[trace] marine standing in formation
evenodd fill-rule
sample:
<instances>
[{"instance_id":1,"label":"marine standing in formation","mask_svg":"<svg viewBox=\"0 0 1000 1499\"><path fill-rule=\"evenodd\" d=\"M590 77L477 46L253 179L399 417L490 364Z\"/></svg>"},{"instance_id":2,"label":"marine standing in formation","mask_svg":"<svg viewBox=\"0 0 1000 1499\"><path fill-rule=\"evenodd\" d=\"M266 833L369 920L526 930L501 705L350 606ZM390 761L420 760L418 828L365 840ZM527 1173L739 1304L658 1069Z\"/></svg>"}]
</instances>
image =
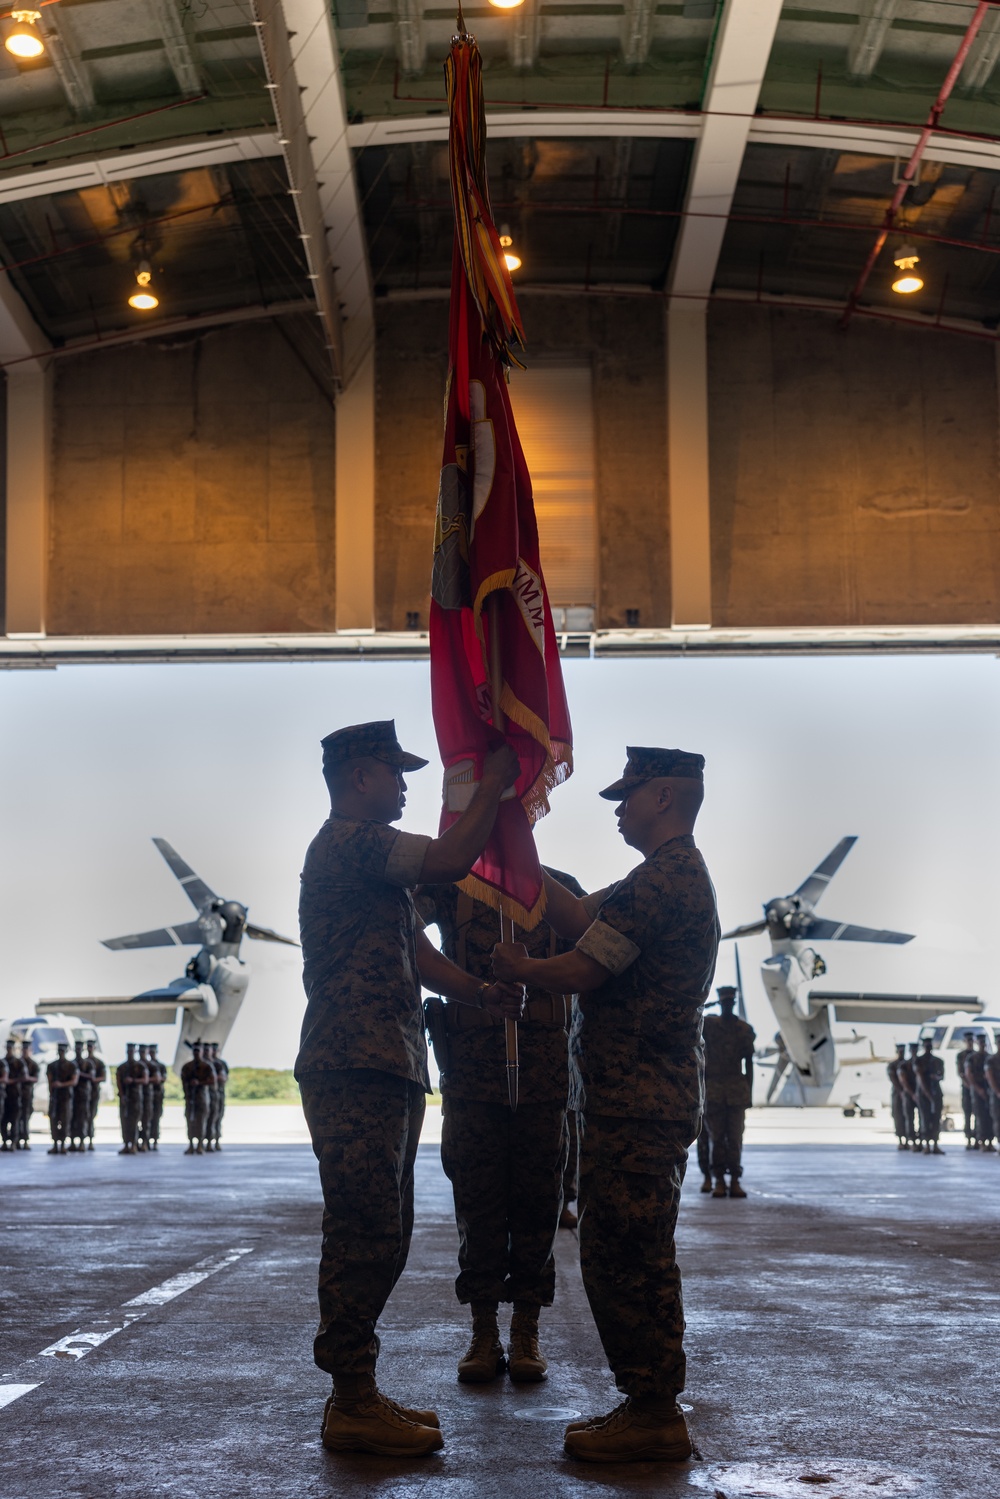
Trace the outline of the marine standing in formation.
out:
<instances>
[{"instance_id":1,"label":"marine standing in formation","mask_svg":"<svg viewBox=\"0 0 1000 1499\"><path fill-rule=\"evenodd\" d=\"M984 1065L984 1080L988 1090L993 1134L996 1139L1000 1141L1000 1053L995 1051L986 1057Z\"/></svg>"},{"instance_id":2,"label":"marine standing in formation","mask_svg":"<svg viewBox=\"0 0 1000 1499\"><path fill-rule=\"evenodd\" d=\"M925 1153L944 1154L939 1142L943 1102L941 1082L944 1076L944 1061L933 1053L933 1039L927 1036L923 1042L923 1052L914 1059L913 1066L915 1076L920 1123L920 1133Z\"/></svg>"},{"instance_id":3,"label":"marine standing in formation","mask_svg":"<svg viewBox=\"0 0 1000 1499\"><path fill-rule=\"evenodd\" d=\"M905 1056L897 1063L896 1075L902 1089L902 1109L907 1141L912 1148L916 1149L922 1142L917 1133L918 1103L915 1062L919 1048L917 1042L910 1042L909 1047L909 1056Z\"/></svg>"},{"instance_id":4,"label":"marine standing in formation","mask_svg":"<svg viewBox=\"0 0 1000 1499\"><path fill-rule=\"evenodd\" d=\"M971 1093L975 1122L975 1148L985 1151L993 1151L994 1128L990 1103L990 1094L985 1075L985 1069L987 1058L985 1033L980 1032L975 1038L975 1045L965 1064L965 1077Z\"/></svg>"},{"instance_id":5,"label":"marine standing in formation","mask_svg":"<svg viewBox=\"0 0 1000 1499\"><path fill-rule=\"evenodd\" d=\"M126 1043L126 1059L116 1068L116 1076L123 1147L118 1154L138 1154L144 1090L148 1081L148 1072L146 1066L136 1055L137 1046L133 1043Z\"/></svg>"},{"instance_id":6,"label":"marine standing in formation","mask_svg":"<svg viewBox=\"0 0 1000 1499\"><path fill-rule=\"evenodd\" d=\"M181 1081L184 1092L188 1145L185 1155L204 1154L211 1146L208 1128L212 1090L215 1086L216 1078L214 1069L203 1053L202 1042L195 1042L191 1045L192 1057L181 1069Z\"/></svg>"},{"instance_id":7,"label":"marine standing in formation","mask_svg":"<svg viewBox=\"0 0 1000 1499\"><path fill-rule=\"evenodd\" d=\"M886 1069L891 1088L891 1109L894 1127L897 1138L898 1150L908 1150L910 1142L904 1105L904 1090L898 1069L904 1063L906 1050L904 1043L896 1043L896 1056L888 1062Z\"/></svg>"},{"instance_id":8,"label":"marine standing in formation","mask_svg":"<svg viewBox=\"0 0 1000 1499\"><path fill-rule=\"evenodd\" d=\"M74 1059L68 1056L68 1043L60 1041L57 1045L57 1059L47 1065L47 1078L49 1093L49 1115L52 1144L49 1154L66 1154L70 1134L73 1106L73 1094L79 1079L79 1073Z\"/></svg>"},{"instance_id":9,"label":"marine standing in formation","mask_svg":"<svg viewBox=\"0 0 1000 1499\"><path fill-rule=\"evenodd\" d=\"M25 1075L22 1082L20 1119L18 1125L20 1146L24 1149L30 1149L29 1131L34 1099L34 1090L40 1075L40 1067L32 1054L30 1041L22 1040L21 1053L25 1069Z\"/></svg>"},{"instance_id":10,"label":"marine standing in formation","mask_svg":"<svg viewBox=\"0 0 1000 1499\"><path fill-rule=\"evenodd\" d=\"M487 755L469 806L438 839L395 830L406 800L403 774L428 762L401 749L392 720L347 727L323 739L323 773L331 798L331 814L307 850L302 876L300 918L307 1006L295 1070L319 1171L325 1207L319 1281L320 1325L313 1345L316 1364L333 1378L333 1391L324 1411L322 1441L329 1450L412 1457L430 1453L444 1445L434 1411L403 1407L381 1394L376 1383L377 1321L406 1262L413 1225L413 1170L429 1084L420 983L439 995L504 1016L519 1016L523 996L519 988L478 981L437 952L419 926L410 892L421 884L443 884L465 878L487 843L502 795L518 776L518 759L506 744Z\"/></svg>"},{"instance_id":11,"label":"marine standing in formation","mask_svg":"<svg viewBox=\"0 0 1000 1499\"><path fill-rule=\"evenodd\" d=\"M94 1065L91 1075L90 1117L88 1123L88 1149L93 1150L96 1121L100 1102L101 1088L107 1080L107 1068L103 1058L96 1052L96 1043L90 1039L87 1043L87 1060Z\"/></svg>"},{"instance_id":12,"label":"marine standing in formation","mask_svg":"<svg viewBox=\"0 0 1000 1499\"><path fill-rule=\"evenodd\" d=\"M570 1097L569 1038L574 996L531 988L518 1026L519 1101L512 1114L507 1095L504 1022L488 1012L435 1000L426 1002L429 1027L441 1075L443 1168L452 1185L459 1236L458 1300L471 1308L473 1326L470 1346L458 1365L458 1379L465 1383L488 1383L506 1370L516 1384L543 1380L548 1367L538 1345L539 1309L553 1305L555 1285L554 1244L560 1220L569 1143L567 1108L580 1100ZM424 925L437 925L446 957L481 982L490 981L492 953L498 939L498 912L452 885L419 887L413 899ZM532 956L549 957L568 948L543 921L531 933L515 932ZM498 1324L499 1303L514 1303L506 1358ZM570 875L549 871L578 896L586 893Z\"/></svg>"},{"instance_id":13,"label":"marine standing in formation","mask_svg":"<svg viewBox=\"0 0 1000 1499\"><path fill-rule=\"evenodd\" d=\"M746 1111L752 1104L753 1066L755 1033L749 1024L735 1015L736 988L723 985L717 990L721 1014L704 1016L705 1076L705 1119L710 1139L710 1166L714 1184L712 1195L718 1198L745 1198L746 1193L741 1184L742 1168L742 1149Z\"/></svg>"},{"instance_id":14,"label":"marine standing in formation","mask_svg":"<svg viewBox=\"0 0 1000 1499\"><path fill-rule=\"evenodd\" d=\"M23 1103L24 1083L28 1073L23 1055L19 1055L16 1049L16 1037L7 1038L5 1055L0 1061L0 1082L2 1086L2 1122L0 1126L1 1149L5 1151L13 1151L22 1148L21 1118Z\"/></svg>"},{"instance_id":15,"label":"marine standing in formation","mask_svg":"<svg viewBox=\"0 0 1000 1499\"><path fill-rule=\"evenodd\" d=\"M87 1151L90 1131L93 1079L94 1069L89 1057L85 1053L83 1041L76 1041L75 1046L75 1063L78 1075L78 1081L73 1091L69 1150L74 1153ZM94 1149L91 1140L89 1148Z\"/></svg>"},{"instance_id":16,"label":"marine standing in formation","mask_svg":"<svg viewBox=\"0 0 1000 1499\"><path fill-rule=\"evenodd\" d=\"M584 1085L579 1205L580 1249L584 1284L605 1352L624 1402L606 1416L574 1422L567 1428L564 1445L570 1456L598 1462L686 1459L692 1450L678 1396L684 1387L683 1312L674 1236L688 1149L702 1125L702 1007L711 986L720 934L713 886L692 835L703 794L703 757L681 751L630 747L624 776L600 795L617 802L619 832L645 859L624 879L581 901L546 875L547 919L576 948L560 958L533 959L515 945L498 948L494 962L497 975L556 992L578 992L581 1026L573 1039Z\"/></svg>"},{"instance_id":17,"label":"marine standing in formation","mask_svg":"<svg viewBox=\"0 0 1000 1499\"><path fill-rule=\"evenodd\" d=\"M212 1041L210 1049L211 1053L210 1059L216 1074L216 1087L213 1111L209 1124L211 1148L217 1151L221 1150L221 1141L222 1123L225 1112L229 1070L227 1062L220 1056L218 1043Z\"/></svg>"},{"instance_id":18,"label":"marine standing in formation","mask_svg":"<svg viewBox=\"0 0 1000 1499\"><path fill-rule=\"evenodd\" d=\"M966 1077L966 1064L974 1049L975 1032L968 1030L964 1033L965 1046L956 1054L956 1069L960 1083L964 1131L967 1149L975 1149L975 1134L972 1092Z\"/></svg>"},{"instance_id":19,"label":"marine standing in formation","mask_svg":"<svg viewBox=\"0 0 1000 1499\"><path fill-rule=\"evenodd\" d=\"M158 1150L161 1121L164 1103L164 1095L168 1069L167 1065L158 1058L158 1045L152 1042L147 1048L146 1066L149 1073L150 1102L148 1121L145 1137L145 1149L153 1151Z\"/></svg>"}]
</instances>

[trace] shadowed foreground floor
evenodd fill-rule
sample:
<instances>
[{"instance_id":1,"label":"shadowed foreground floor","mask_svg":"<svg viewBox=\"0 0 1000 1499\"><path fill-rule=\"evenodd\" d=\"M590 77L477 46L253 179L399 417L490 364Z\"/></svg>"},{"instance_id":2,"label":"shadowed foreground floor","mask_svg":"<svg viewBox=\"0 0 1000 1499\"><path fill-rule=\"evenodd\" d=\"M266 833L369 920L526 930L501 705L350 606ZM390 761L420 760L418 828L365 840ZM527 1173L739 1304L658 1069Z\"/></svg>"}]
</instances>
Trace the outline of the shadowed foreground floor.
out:
<instances>
[{"instance_id":1,"label":"shadowed foreground floor","mask_svg":"<svg viewBox=\"0 0 1000 1499\"><path fill-rule=\"evenodd\" d=\"M645 1494L775 1499L804 1495L979 1499L996 1491L1000 1159L950 1149L946 1159L919 1159L874 1146L755 1146L748 1151L746 1203L699 1196L697 1172L688 1179L680 1231L689 1328L689 1421L704 1460L685 1467L573 1465L560 1451L563 1423L617 1403L580 1285L573 1235L560 1233L557 1302L542 1323L551 1377L539 1387L460 1387L453 1377L467 1329L452 1292L456 1240L449 1194L433 1145L420 1148L417 1227L409 1266L384 1316L381 1381L390 1395L438 1408L447 1441L444 1453L418 1462L332 1457L317 1442L327 1381L311 1364L319 1205L314 1159L304 1146L233 1146L216 1157L185 1159L173 1145L156 1156L122 1159L109 1147L83 1158L48 1158L37 1143L30 1154L0 1156L0 1339L0 1491L6 1499L241 1499L245 1496L462 1499Z\"/></svg>"}]
</instances>

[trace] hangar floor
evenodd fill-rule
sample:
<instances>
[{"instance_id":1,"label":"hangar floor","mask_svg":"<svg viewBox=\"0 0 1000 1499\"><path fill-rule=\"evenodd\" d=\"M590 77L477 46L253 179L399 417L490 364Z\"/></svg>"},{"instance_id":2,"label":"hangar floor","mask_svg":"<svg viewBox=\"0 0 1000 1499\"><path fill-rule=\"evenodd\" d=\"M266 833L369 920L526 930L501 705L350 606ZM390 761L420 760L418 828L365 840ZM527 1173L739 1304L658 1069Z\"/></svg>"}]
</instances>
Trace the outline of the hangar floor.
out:
<instances>
[{"instance_id":1,"label":"hangar floor","mask_svg":"<svg viewBox=\"0 0 1000 1499\"><path fill-rule=\"evenodd\" d=\"M107 1146L84 1158L49 1158L36 1143L31 1153L0 1158L3 1212L0 1488L6 1499L242 1499L246 1495L469 1499L498 1492L516 1499L647 1494L779 1499L796 1494L970 1499L996 1492L997 1241L1000 1234L1000 1159L950 1148L946 1159L920 1158L877 1146L752 1146L748 1152L746 1203L701 1197L694 1175L682 1209L681 1241L689 1324L691 1426L704 1460L685 1466L588 1467L570 1463L560 1452L563 1421L616 1403L582 1293L572 1234L560 1233L558 1301L543 1323L551 1378L539 1387L460 1387L452 1374L466 1328L451 1292L455 1238L448 1190L433 1146L420 1148L418 1226L409 1266L384 1317L382 1382L390 1394L438 1407L447 1441L443 1454L415 1463L327 1456L317 1440L326 1383L309 1360L319 1204L312 1156L304 1146L233 1146L216 1157L185 1159L176 1146L125 1161Z\"/></svg>"}]
</instances>

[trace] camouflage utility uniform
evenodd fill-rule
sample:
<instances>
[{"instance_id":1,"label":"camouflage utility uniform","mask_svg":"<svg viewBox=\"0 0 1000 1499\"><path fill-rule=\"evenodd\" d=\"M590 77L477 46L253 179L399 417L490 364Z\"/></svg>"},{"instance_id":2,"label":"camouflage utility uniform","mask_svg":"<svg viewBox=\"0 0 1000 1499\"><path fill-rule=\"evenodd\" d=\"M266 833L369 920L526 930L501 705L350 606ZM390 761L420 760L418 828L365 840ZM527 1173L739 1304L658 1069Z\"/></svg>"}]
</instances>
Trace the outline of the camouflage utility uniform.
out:
<instances>
[{"instance_id":1,"label":"camouflage utility uniform","mask_svg":"<svg viewBox=\"0 0 1000 1499\"><path fill-rule=\"evenodd\" d=\"M23 1085L27 1075L27 1069L23 1057L15 1055L9 1047L6 1056L0 1059L0 1067L3 1073L2 1145L5 1150L16 1150L20 1142L20 1123L22 1107Z\"/></svg>"},{"instance_id":2,"label":"camouflage utility uniform","mask_svg":"<svg viewBox=\"0 0 1000 1499\"><path fill-rule=\"evenodd\" d=\"M975 1122L976 1143L981 1148L991 1148L993 1139L993 1125L989 1097L989 1088L985 1078L985 1065L988 1054L978 1049L972 1051L966 1061L966 1079L971 1091Z\"/></svg>"},{"instance_id":3,"label":"camouflage utility uniform","mask_svg":"<svg viewBox=\"0 0 1000 1499\"><path fill-rule=\"evenodd\" d=\"M222 1057L218 1055L215 1043L213 1043L213 1063L216 1071L218 1094L217 1107L215 1116L214 1143L216 1150L220 1149L222 1128L226 1105L226 1096L229 1074L228 1064Z\"/></svg>"},{"instance_id":4,"label":"camouflage utility uniform","mask_svg":"<svg viewBox=\"0 0 1000 1499\"><path fill-rule=\"evenodd\" d=\"M902 1090L901 1102L906 1138L911 1145L916 1144L918 1138L917 1131L917 1092L915 1067L915 1054L911 1051L911 1055L900 1060L896 1069L896 1075Z\"/></svg>"},{"instance_id":5,"label":"camouflage utility uniform","mask_svg":"<svg viewBox=\"0 0 1000 1499\"><path fill-rule=\"evenodd\" d=\"M10 1128L8 1132L8 1099L13 1091L8 1088L9 1070L8 1057L12 1054L8 1053L0 1057L0 1138L3 1142L1 1147L4 1151L15 1148L13 1143L16 1127L16 1112L10 1121ZM16 1096L19 1105L19 1087Z\"/></svg>"},{"instance_id":6,"label":"camouflage utility uniform","mask_svg":"<svg viewBox=\"0 0 1000 1499\"><path fill-rule=\"evenodd\" d=\"M987 1056L984 1066L984 1081L988 1091L993 1131L995 1137L1000 1140L1000 1053L993 1053Z\"/></svg>"},{"instance_id":7,"label":"camouflage utility uniform","mask_svg":"<svg viewBox=\"0 0 1000 1499\"><path fill-rule=\"evenodd\" d=\"M25 1149L30 1148L30 1123L33 1110L34 1090L40 1076L40 1066L31 1054L30 1049L26 1051L22 1045L22 1058L25 1068L25 1075L22 1083L21 1106L18 1124L20 1146Z\"/></svg>"},{"instance_id":8,"label":"camouflage utility uniform","mask_svg":"<svg viewBox=\"0 0 1000 1499\"><path fill-rule=\"evenodd\" d=\"M442 1164L453 1188L459 1243L457 1297L461 1304L512 1302L551 1306L555 1287L554 1243L558 1227L568 1150L567 1106L571 1103L568 1040L573 998L529 988L525 1015L519 1023L519 1097L516 1113L509 1109L506 1075L505 1027L503 1021L463 1004L441 1005L442 1042L435 1041L442 1091ZM438 926L445 955L478 979L490 979L492 951L499 937L497 912L450 885L420 887L414 898L418 913L426 924ZM531 933L515 929L514 940L525 944L530 957L547 958L569 949L543 921ZM585 893L572 877L559 873L558 880L581 896Z\"/></svg>"},{"instance_id":9,"label":"camouflage utility uniform","mask_svg":"<svg viewBox=\"0 0 1000 1499\"><path fill-rule=\"evenodd\" d=\"M704 1020L705 1075L705 1120L711 1141L710 1154L711 1173L718 1182L727 1174L737 1181L742 1174L742 1149L746 1111L752 1100L752 1079L744 1073L744 1060L753 1060L755 1033L748 1023L737 1016L705 1015Z\"/></svg>"},{"instance_id":10,"label":"camouflage utility uniform","mask_svg":"<svg viewBox=\"0 0 1000 1499\"><path fill-rule=\"evenodd\" d=\"M102 1057L92 1050L89 1054L94 1066L90 1104L90 1115L88 1123L88 1138L90 1149L93 1149L93 1143L96 1125L96 1120L100 1104L102 1086L107 1080L107 1067Z\"/></svg>"},{"instance_id":11,"label":"camouflage utility uniform","mask_svg":"<svg viewBox=\"0 0 1000 1499\"><path fill-rule=\"evenodd\" d=\"M68 1056L64 1055L48 1064L46 1071L49 1090L49 1116L51 1136L55 1147L65 1150L70 1131L73 1107L73 1095L79 1076L75 1060Z\"/></svg>"},{"instance_id":12,"label":"camouflage utility uniform","mask_svg":"<svg viewBox=\"0 0 1000 1499\"><path fill-rule=\"evenodd\" d=\"M348 1378L373 1375L379 1348L375 1325L407 1259L413 1223L413 1170L429 1082L416 948L417 919L410 892L418 883L430 837L401 832L379 821L347 819L333 813L310 845L301 877L300 923L307 1002L295 1072L319 1170L324 1200L323 1235L319 1276L320 1326L313 1345L316 1364L327 1372Z\"/></svg>"},{"instance_id":13,"label":"camouflage utility uniform","mask_svg":"<svg viewBox=\"0 0 1000 1499\"><path fill-rule=\"evenodd\" d=\"M942 1083L945 1069L943 1060L931 1051L923 1052L914 1059L914 1070L917 1088L917 1103L920 1117L921 1133L926 1147L938 1147L943 1104Z\"/></svg>"},{"instance_id":14,"label":"camouflage utility uniform","mask_svg":"<svg viewBox=\"0 0 1000 1499\"><path fill-rule=\"evenodd\" d=\"M899 1144L903 1145L907 1140L907 1129L904 1111L904 1097L902 1085L899 1078L897 1069L904 1059L901 1055L889 1061L886 1068L887 1076L890 1082L891 1092L891 1109L894 1128Z\"/></svg>"},{"instance_id":15,"label":"camouflage utility uniform","mask_svg":"<svg viewBox=\"0 0 1000 1499\"><path fill-rule=\"evenodd\" d=\"M130 1152L138 1151L143 1094L148 1078L147 1066L133 1055L126 1058L116 1069L116 1078L119 1102L120 1123L124 1149Z\"/></svg>"},{"instance_id":16,"label":"camouflage utility uniform","mask_svg":"<svg viewBox=\"0 0 1000 1499\"><path fill-rule=\"evenodd\" d=\"M86 1148L91 1110L91 1097L94 1069L91 1059L84 1055L82 1043L77 1043L75 1060L79 1075L77 1083L73 1090L72 1110L70 1134L78 1149L82 1150Z\"/></svg>"},{"instance_id":17,"label":"camouflage utility uniform","mask_svg":"<svg viewBox=\"0 0 1000 1499\"><path fill-rule=\"evenodd\" d=\"M151 1100L148 1126L147 1147L155 1150L158 1146L164 1102L164 1093L168 1070L167 1064L159 1059L152 1047L148 1050L147 1065L149 1071Z\"/></svg>"},{"instance_id":18,"label":"camouflage utility uniform","mask_svg":"<svg viewBox=\"0 0 1000 1499\"><path fill-rule=\"evenodd\" d=\"M967 1044L956 1055L955 1064L958 1077L960 1081L961 1102L965 1140L968 1148L975 1139L973 1096L966 1077L966 1065L969 1058L973 1053L973 1047Z\"/></svg>"},{"instance_id":19,"label":"camouflage utility uniform","mask_svg":"<svg viewBox=\"0 0 1000 1499\"><path fill-rule=\"evenodd\" d=\"M190 1060L184 1064L181 1070L181 1078L185 1099L185 1113L189 1146L188 1153L203 1152L208 1135L208 1125L212 1088L215 1076L214 1070L202 1055L199 1047Z\"/></svg>"},{"instance_id":20,"label":"camouflage utility uniform","mask_svg":"<svg viewBox=\"0 0 1000 1499\"><path fill-rule=\"evenodd\" d=\"M623 880L586 900L594 921L576 946L611 972L602 986L581 996L574 1046L584 1085L580 1176L580 1247L584 1283L597 1327L619 1390L635 1398L670 1398L683 1389L685 1381L681 1282L675 1254L675 1227L688 1149L700 1132L703 1082L702 1009L712 980L719 938L714 890L702 857L689 834L666 841Z\"/></svg>"}]
</instances>

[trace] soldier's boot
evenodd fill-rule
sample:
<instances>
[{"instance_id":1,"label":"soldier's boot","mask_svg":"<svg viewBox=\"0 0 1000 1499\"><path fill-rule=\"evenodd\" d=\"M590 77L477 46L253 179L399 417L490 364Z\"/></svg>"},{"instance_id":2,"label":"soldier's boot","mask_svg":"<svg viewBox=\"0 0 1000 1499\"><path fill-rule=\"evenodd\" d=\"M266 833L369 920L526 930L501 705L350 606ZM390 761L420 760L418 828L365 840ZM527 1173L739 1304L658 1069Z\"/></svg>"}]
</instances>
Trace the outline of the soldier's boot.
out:
<instances>
[{"instance_id":1,"label":"soldier's boot","mask_svg":"<svg viewBox=\"0 0 1000 1499\"><path fill-rule=\"evenodd\" d=\"M713 1192L713 1182L711 1176L705 1173L700 1190L702 1194L707 1194Z\"/></svg>"},{"instance_id":2,"label":"soldier's boot","mask_svg":"<svg viewBox=\"0 0 1000 1499\"><path fill-rule=\"evenodd\" d=\"M506 1361L503 1348L500 1340L496 1305L473 1303L473 1325L472 1336L469 1347L457 1367L458 1381L465 1383L489 1383L505 1371Z\"/></svg>"},{"instance_id":3,"label":"soldier's boot","mask_svg":"<svg viewBox=\"0 0 1000 1499\"><path fill-rule=\"evenodd\" d=\"M530 1304L515 1303L510 1330L510 1340L507 1352L507 1365L510 1378L514 1383L533 1383L545 1380L547 1373L547 1363L540 1351L538 1339L538 1323L539 1307Z\"/></svg>"},{"instance_id":4,"label":"soldier's boot","mask_svg":"<svg viewBox=\"0 0 1000 1499\"><path fill-rule=\"evenodd\" d=\"M946 1153L940 1146L937 1141L934 1141L932 1149L932 1153L942 1155Z\"/></svg>"},{"instance_id":5,"label":"soldier's boot","mask_svg":"<svg viewBox=\"0 0 1000 1499\"><path fill-rule=\"evenodd\" d=\"M47 1153L52 1154L59 1154L59 1149L58 1144L54 1143Z\"/></svg>"},{"instance_id":6,"label":"soldier's boot","mask_svg":"<svg viewBox=\"0 0 1000 1499\"><path fill-rule=\"evenodd\" d=\"M184 1153L186 1155L191 1155L195 1153L195 1147L193 1142L189 1140L189 1144L187 1148Z\"/></svg>"},{"instance_id":7,"label":"soldier's boot","mask_svg":"<svg viewBox=\"0 0 1000 1499\"><path fill-rule=\"evenodd\" d=\"M322 1431L322 1444L329 1451L363 1452L396 1457L413 1457L426 1455L443 1447L443 1438L439 1428L411 1420L404 1412L405 1408L385 1399L378 1391L372 1376L335 1379L335 1394L326 1402Z\"/></svg>"},{"instance_id":8,"label":"soldier's boot","mask_svg":"<svg viewBox=\"0 0 1000 1499\"><path fill-rule=\"evenodd\" d=\"M564 1447L568 1455L579 1460L597 1462L662 1461L683 1462L692 1456L692 1447L683 1414L674 1402L629 1399L603 1419L598 1419L586 1425L567 1428L564 1439Z\"/></svg>"},{"instance_id":9,"label":"soldier's boot","mask_svg":"<svg viewBox=\"0 0 1000 1499\"><path fill-rule=\"evenodd\" d=\"M199 1141L194 1153L199 1154L205 1154L204 1145Z\"/></svg>"},{"instance_id":10,"label":"soldier's boot","mask_svg":"<svg viewBox=\"0 0 1000 1499\"><path fill-rule=\"evenodd\" d=\"M735 1176L731 1178L729 1193L730 1198L746 1198L748 1193L743 1189L739 1178Z\"/></svg>"},{"instance_id":11,"label":"soldier's boot","mask_svg":"<svg viewBox=\"0 0 1000 1499\"><path fill-rule=\"evenodd\" d=\"M715 1184L712 1190L712 1196L715 1198L724 1198L728 1196L728 1193L724 1176L719 1176L716 1180Z\"/></svg>"}]
</instances>

